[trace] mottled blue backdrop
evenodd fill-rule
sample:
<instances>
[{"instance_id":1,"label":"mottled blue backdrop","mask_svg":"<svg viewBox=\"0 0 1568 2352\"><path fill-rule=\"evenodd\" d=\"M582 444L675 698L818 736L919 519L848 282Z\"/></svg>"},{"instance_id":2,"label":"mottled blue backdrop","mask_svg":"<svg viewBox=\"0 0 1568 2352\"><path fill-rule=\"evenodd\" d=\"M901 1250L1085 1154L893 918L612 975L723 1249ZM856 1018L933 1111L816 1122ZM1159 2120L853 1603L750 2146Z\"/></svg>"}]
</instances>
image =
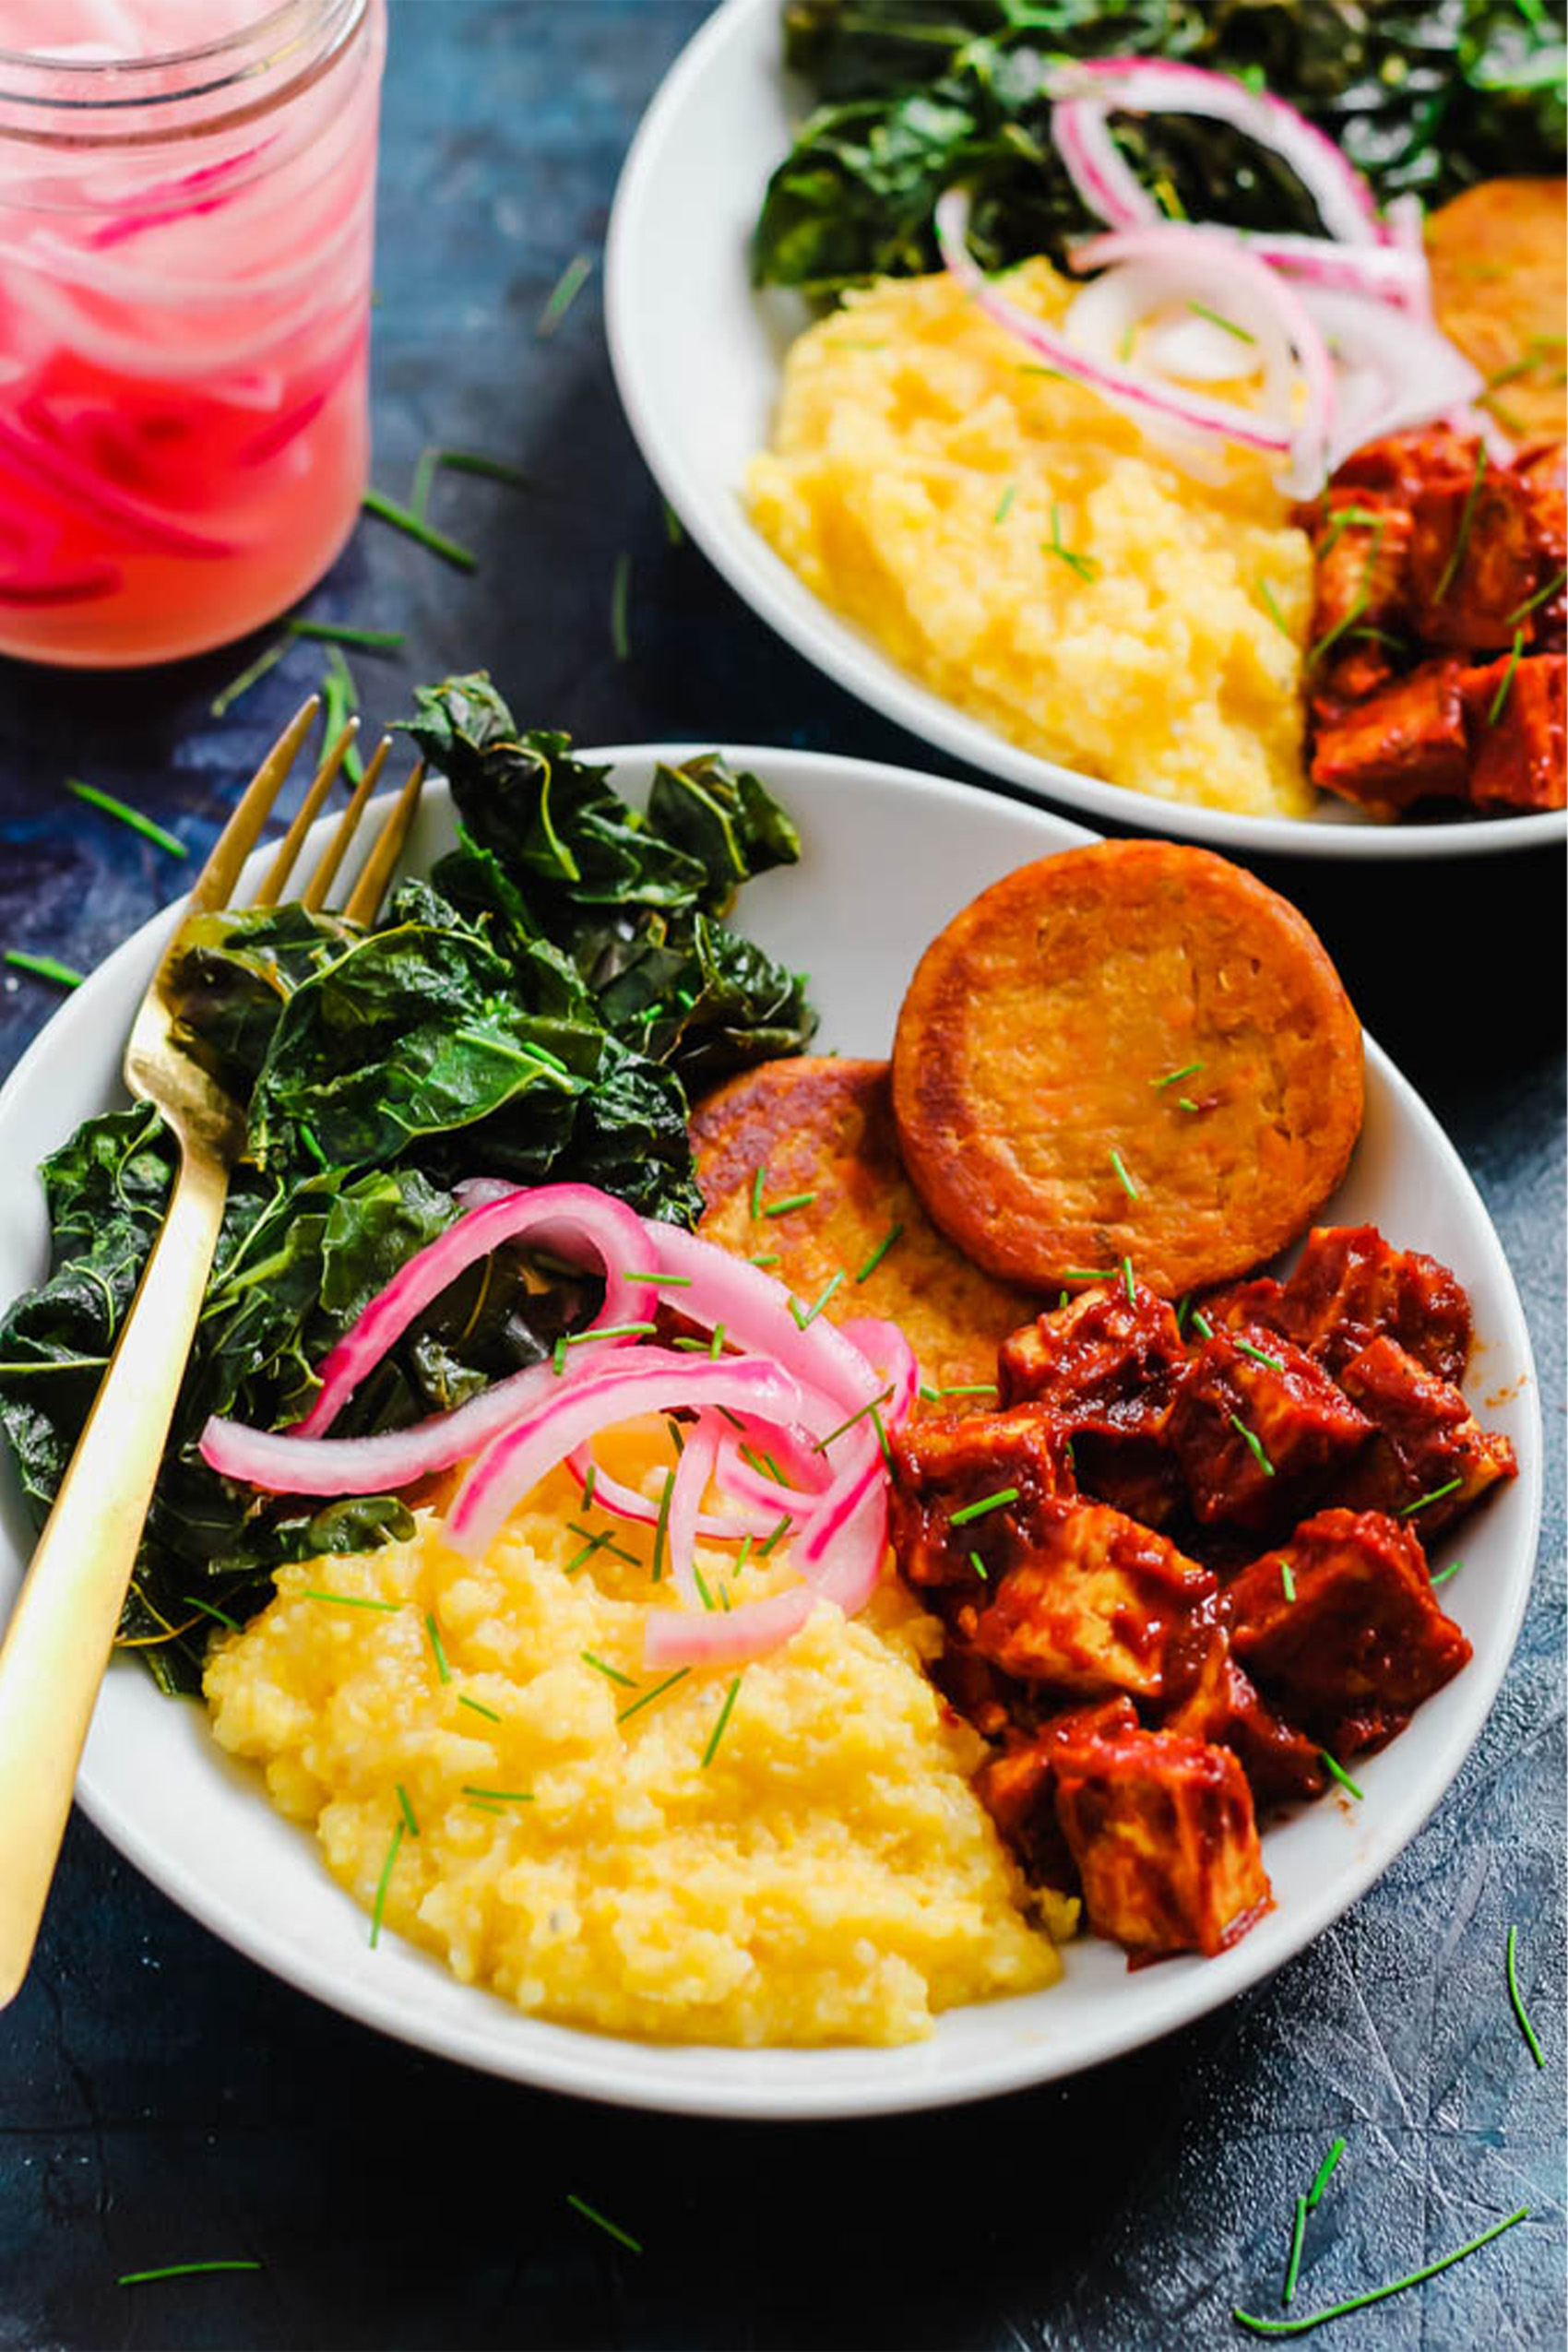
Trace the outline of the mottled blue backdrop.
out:
<instances>
[{"instance_id":1,"label":"mottled blue backdrop","mask_svg":"<svg viewBox=\"0 0 1568 2352\"><path fill-rule=\"evenodd\" d=\"M1537 1594L1504 1694L1439 1816L1367 1899L1271 1983L1158 2048L1067 2085L946 2115L840 2126L727 2127L579 2107L460 2072L354 2027L252 1968L178 1912L76 1820L29 1988L0 2025L0 2346L536 2346L1166 2347L1245 2343L1229 2306L1276 2310L1294 2198L1336 2132L1350 2148L1310 2232L1299 2311L1417 2266L1524 2203L1532 2219L1423 2290L1338 2324L1335 2339L1372 2351L1560 2346L1563 2338L1562 864L1555 855L1431 870L1267 866L1324 933L1366 1022L1428 1097L1467 1159L1502 1232L1531 1315L1553 1451ZM675 545L618 410L603 344L598 266L617 169L640 111L706 0L392 0L375 318L376 481L399 496L427 441L493 451L536 476L531 493L445 477L435 515L482 557L469 578L368 522L315 602L318 613L409 631L408 660L355 662L372 719L400 715L414 679L488 664L526 719L601 741L685 735L816 745L951 768L826 684L745 612L688 545ZM143 677L83 681L0 665L0 942L90 967L178 888L175 862L64 796L67 773L138 802L203 853L262 747L320 668L302 646L219 726L208 704L253 647ZM259 2255L262 2272L121 2290L121 2271L210 2253ZM0 1069L53 1009L48 988L11 974L0 989ZM1520 1924L1523 1979L1550 2061L1538 2075L1510 2016L1502 1969L1506 1923ZM596 271L552 338L536 325L564 265L582 252ZM574 2190L618 2219L647 2249L624 2252L565 2206ZM612 583L630 556L626 658L612 643Z\"/></svg>"}]
</instances>

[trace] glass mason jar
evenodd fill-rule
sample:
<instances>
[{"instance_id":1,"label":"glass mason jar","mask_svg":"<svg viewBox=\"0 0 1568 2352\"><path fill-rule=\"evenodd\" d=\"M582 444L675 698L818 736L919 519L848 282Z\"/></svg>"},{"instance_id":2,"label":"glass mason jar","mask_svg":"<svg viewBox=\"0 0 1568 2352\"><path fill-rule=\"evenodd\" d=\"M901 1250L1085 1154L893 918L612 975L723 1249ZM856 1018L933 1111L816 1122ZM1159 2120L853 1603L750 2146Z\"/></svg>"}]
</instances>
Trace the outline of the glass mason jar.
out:
<instances>
[{"instance_id":1,"label":"glass mason jar","mask_svg":"<svg viewBox=\"0 0 1568 2352\"><path fill-rule=\"evenodd\" d=\"M368 472L367 356L376 131L386 27L380 0L0 0L0 652L78 667L119 667L185 656L240 636L295 601L332 563L354 525Z\"/></svg>"}]
</instances>

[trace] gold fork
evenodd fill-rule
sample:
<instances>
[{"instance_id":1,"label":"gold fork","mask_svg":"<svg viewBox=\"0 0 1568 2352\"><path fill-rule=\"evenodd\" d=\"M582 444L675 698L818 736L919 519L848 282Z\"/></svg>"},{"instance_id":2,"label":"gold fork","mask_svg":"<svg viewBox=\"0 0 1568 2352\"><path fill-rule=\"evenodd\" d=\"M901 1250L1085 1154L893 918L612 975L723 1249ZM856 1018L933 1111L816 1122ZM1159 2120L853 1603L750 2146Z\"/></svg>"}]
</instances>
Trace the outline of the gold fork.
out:
<instances>
[{"instance_id":1,"label":"gold fork","mask_svg":"<svg viewBox=\"0 0 1568 2352\"><path fill-rule=\"evenodd\" d=\"M183 924L162 956L135 1019L123 1069L131 1094L158 1107L178 1141L180 1158L163 1224L36 1550L0 1652L0 2008L13 1999L27 1972L69 1812L75 1776L125 1598L216 1247L232 1168L245 1142L244 1110L174 1041L172 983L186 931ZM232 814L191 893L189 917L229 907L239 875L320 708L313 695L280 736ZM373 921L413 818L423 774L418 764L382 825L341 913L358 922ZM352 719L327 748L304 800L250 905L277 904L303 841L356 738ZM392 746L383 736L301 897L314 910L323 907Z\"/></svg>"}]
</instances>

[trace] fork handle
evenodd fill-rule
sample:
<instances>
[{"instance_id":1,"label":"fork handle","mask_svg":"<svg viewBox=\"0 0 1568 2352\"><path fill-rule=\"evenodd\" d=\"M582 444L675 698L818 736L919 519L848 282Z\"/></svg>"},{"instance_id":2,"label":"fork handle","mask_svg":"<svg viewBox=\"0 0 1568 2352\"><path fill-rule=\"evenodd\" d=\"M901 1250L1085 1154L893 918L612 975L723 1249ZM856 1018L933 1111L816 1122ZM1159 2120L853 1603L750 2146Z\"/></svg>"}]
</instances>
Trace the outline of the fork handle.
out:
<instances>
[{"instance_id":1,"label":"fork handle","mask_svg":"<svg viewBox=\"0 0 1568 2352\"><path fill-rule=\"evenodd\" d=\"M0 2008L13 1999L27 1973L69 1812L76 1774L132 1572L218 1240L228 1185L227 1168L200 1146L184 1151L162 1226L87 1422L38 1543L0 1654Z\"/></svg>"}]
</instances>

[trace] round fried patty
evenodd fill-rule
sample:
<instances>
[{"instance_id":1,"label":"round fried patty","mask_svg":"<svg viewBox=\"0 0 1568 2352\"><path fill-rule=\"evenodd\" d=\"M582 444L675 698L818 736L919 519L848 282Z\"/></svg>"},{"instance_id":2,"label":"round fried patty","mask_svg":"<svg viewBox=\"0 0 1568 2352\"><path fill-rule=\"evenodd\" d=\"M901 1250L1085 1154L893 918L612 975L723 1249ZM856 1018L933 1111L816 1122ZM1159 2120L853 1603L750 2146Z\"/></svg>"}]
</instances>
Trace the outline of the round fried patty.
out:
<instances>
[{"instance_id":1,"label":"round fried patty","mask_svg":"<svg viewBox=\"0 0 1568 2352\"><path fill-rule=\"evenodd\" d=\"M1074 1285L1130 1262L1139 1279L1168 1297L1240 1274L1273 1254L1307 1224L1342 1176L1362 1121L1363 1087L1360 1027L1327 954L1301 915L1251 874L1200 848L1131 840L1069 850L1018 870L980 895L926 949L902 1006L893 1060L894 1103L904 1162L932 1219L968 1254L998 1277L1039 1289Z\"/></svg>"}]
</instances>

